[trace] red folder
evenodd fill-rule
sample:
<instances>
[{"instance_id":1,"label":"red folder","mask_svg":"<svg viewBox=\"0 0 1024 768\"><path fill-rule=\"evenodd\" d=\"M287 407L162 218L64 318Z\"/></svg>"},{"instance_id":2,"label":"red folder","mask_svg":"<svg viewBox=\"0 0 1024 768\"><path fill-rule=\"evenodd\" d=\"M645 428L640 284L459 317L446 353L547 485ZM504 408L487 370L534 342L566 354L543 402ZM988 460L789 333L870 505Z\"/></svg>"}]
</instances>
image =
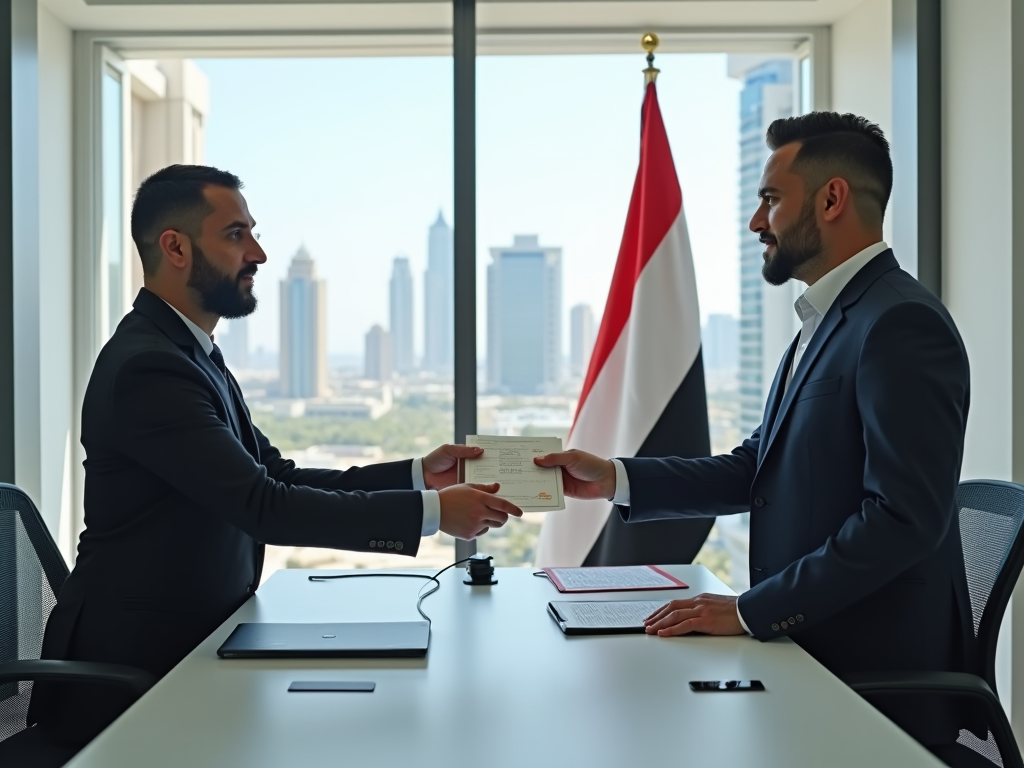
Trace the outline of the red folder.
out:
<instances>
[{"instance_id":1,"label":"red folder","mask_svg":"<svg viewBox=\"0 0 1024 768\"><path fill-rule=\"evenodd\" d=\"M661 569L654 566L612 566L610 567L571 568L545 567L543 571L560 592L567 593L665 590L689 588L687 584Z\"/></svg>"}]
</instances>

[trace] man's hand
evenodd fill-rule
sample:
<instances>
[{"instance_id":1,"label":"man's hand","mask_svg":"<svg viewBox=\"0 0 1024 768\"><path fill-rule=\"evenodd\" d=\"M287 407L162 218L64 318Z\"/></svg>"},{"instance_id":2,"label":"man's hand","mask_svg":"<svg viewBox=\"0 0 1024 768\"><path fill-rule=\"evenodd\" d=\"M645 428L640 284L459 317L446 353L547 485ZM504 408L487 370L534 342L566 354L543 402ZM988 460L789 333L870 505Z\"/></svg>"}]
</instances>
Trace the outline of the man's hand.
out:
<instances>
[{"instance_id":1,"label":"man's hand","mask_svg":"<svg viewBox=\"0 0 1024 768\"><path fill-rule=\"evenodd\" d=\"M736 604L737 597L705 593L692 598L671 601L650 615L644 622L647 633L666 637L694 633L694 632L712 635L740 635L745 633L739 621Z\"/></svg>"},{"instance_id":2,"label":"man's hand","mask_svg":"<svg viewBox=\"0 0 1024 768\"><path fill-rule=\"evenodd\" d=\"M431 490L440 490L454 485L458 482L457 477L458 459L463 458L478 458L483 452L483 448L460 445L445 444L439 447L423 458L422 463L424 479L427 488Z\"/></svg>"},{"instance_id":3,"label":"man's hand","mask_svg":"<svg viewBox=\"0 0 1024 768\"><path fill-rule=\"evenodd\" d=\"M543 467L561 467L563 479L563 491L566 496L581 499L612 499L616 490L616 476L614 464L610 461L576 449L565 452L550 454L533 459L536 465Z\"/></svg>"},{"instance_id":4,"label":"man's hand","mask_svg":"<svg viewBox=\"0 0 1024 768\"><path fill-rule=\"evenodd\" d=\"M439 492L441 509L440 529L446 533L460 539L469 540L484 534L491 528L500 528L507 522L509 515L521 517L523 512L512 503L494 495L501 486L496 483L490 485L472 484L463 484L452 486Z\"/></svg>"}]
</instances>

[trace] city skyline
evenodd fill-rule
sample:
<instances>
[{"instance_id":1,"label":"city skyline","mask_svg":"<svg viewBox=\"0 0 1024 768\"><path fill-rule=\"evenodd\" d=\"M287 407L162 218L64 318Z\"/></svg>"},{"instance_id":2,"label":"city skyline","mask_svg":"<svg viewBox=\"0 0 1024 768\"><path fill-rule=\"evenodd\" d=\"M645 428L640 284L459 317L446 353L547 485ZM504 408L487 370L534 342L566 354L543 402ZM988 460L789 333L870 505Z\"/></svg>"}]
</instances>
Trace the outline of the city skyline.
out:
<instances>
[{"instance_id":1,"label":"city skyline","mask_svg":"<svg viewBox=\"0 0 1024 768\"><path fill-rule=\"evenodd\" d=\"M388 327L388 281L395 255L407 255L414 278L416 355L423 355L423 275L428 265L426 230L441 211L446 222L452 224L450 59L428 58L322 60L198 60L209 80L213 109L206 124L206 161L238 174L268 257L255 280L261 306L249 321L250 353L263 346L263 358L276 352L280 309L275 283L283 278L291 255L304 240L328 285L328 354L361 358L365 331L375 322ZM484 57L479 61L477 211L478 342L481 359L485 353L485 276L489 247L519 232L536 232L563 247L565 307L588 302L600 316L618 249L636 165L638 113L643 94L642 57L615 54L577 57ZM736 257L737 99L741 84L727 76L724 54L665 54L659 57L659 94L684 193L703 313L736 311L737 261ZM254 125L245 120L247 93L255 86L275 108ZM308 97L312 71L316 82L330 84L332 99ZM576 84L569 92L543 77L555 67ZM260 148L286 138L291 159L269 155ZM387 80L390 98L380 99L379 78ZM414 125L405 118L410 108L425 117Z\"/></svg>"}]
</instances>

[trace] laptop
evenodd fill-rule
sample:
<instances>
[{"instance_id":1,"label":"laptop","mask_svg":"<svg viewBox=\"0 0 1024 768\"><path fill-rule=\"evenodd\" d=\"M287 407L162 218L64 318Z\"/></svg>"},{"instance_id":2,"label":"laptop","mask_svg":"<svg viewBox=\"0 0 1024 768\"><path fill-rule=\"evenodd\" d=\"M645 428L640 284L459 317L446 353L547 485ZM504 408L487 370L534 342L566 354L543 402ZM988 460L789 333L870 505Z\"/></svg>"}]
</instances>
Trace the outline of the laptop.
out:
<instances>
[{"instance_id":1,"label":"laptop","mask_svg":"<svg viewBox=\"0 0 1024 768\"><path fill-rule=\"evenodd\" d=\"M404 622L319 624L273 623L240 623L217 651L219 658L417 658L426 656L429 640L430 629L427 621Z\"/></svg>"}]
</instances>

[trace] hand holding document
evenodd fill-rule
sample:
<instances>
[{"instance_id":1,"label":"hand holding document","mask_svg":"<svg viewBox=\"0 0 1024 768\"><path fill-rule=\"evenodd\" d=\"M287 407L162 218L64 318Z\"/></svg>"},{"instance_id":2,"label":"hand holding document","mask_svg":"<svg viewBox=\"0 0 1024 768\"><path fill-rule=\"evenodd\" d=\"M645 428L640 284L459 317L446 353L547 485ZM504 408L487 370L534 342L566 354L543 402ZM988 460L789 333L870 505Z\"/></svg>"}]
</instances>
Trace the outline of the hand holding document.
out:
<instances>
[{"instance_id":1,"label":"hand holding document","mask_svg":"<svg viewBox=\"0 0 1024 768\"><path fill-rule=\"evenodd\" d=\"M535 457L562 451L562 442L560 438L546 437L508 437L467 435L466 445L482 447L484 451L481 457L463 461L463 482L482 484L500 483L500 488L496 495L511 502L526 512L552 511L565 509L561 470L557 467L541 468L532 461Z\"/></svg>"}]
</instances>

